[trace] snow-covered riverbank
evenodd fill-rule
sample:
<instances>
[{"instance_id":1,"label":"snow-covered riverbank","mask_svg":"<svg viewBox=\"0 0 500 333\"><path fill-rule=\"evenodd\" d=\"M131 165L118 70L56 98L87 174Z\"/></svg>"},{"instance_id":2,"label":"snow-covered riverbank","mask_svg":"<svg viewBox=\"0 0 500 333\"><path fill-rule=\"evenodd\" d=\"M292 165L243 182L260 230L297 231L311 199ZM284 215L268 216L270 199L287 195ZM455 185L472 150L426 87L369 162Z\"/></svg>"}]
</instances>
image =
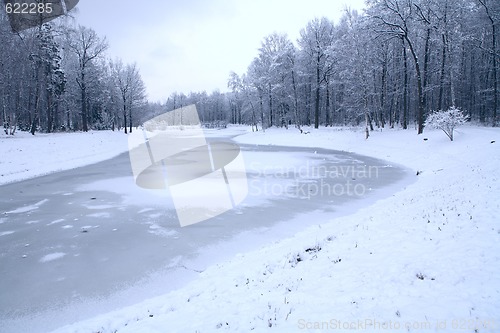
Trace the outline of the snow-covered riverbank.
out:
<instances>
[{"instance_id":1,"label":"snow-covered riverbank","mask_svg":"<svg viewBox=\"0 0 500 333\"><path fill-rule=\"evenodd\" d=\"M464 127L458 130L453 143L440 131L428 131L418 137L414 131L388 130L374 133L365 141L362 132L333 129L310 130L308 135L301 134L296 130L273 129L237 137L238 142L262 144L320 147L357 152L402 164L414 170L417 181L399 192L351 215L332 219L326 213L314 215L317 225L286 239L253 252L243 254L206 270L184 288L142 303L62 328L55 332L167 332L256 331L272 328L282 332L356 329L370 331L398 330L403 331L494 331L500 329L500 229L497 221L500 212L498 170L500 164L499 129Z\"/></svg>"},{"instance_id":2,"label":"snow-covered riverbank","mask_svg":"<svg viewBox=\"0 0 500 333\"><path fill-rule=\"evenodd\" d=\"M128 150L127 137L123 132L114 131L93 131L87 132L46 134L38 133L34 136L27 132L18 131L14 136L8 136L1 132L0 137L0 185L35 177L54 172L71 169L109 159Z\"/></svg>"}]
</instances>

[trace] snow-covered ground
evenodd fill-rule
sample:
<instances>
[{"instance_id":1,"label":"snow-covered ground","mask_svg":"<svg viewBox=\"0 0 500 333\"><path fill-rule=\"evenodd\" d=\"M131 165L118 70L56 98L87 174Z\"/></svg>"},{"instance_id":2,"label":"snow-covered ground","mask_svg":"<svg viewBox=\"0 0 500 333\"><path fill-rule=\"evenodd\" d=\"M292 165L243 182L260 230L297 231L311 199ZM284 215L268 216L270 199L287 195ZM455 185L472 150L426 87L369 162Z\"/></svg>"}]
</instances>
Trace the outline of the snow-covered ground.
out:
<instances>
[{"instance_id":1,"label":"snow-covered ground","mask_svg":"<svg viewBox=\"0 0 500 333\"><path fill-rule=\"evenodd\" d=\"M239 255L226 262L210 267L183 288L141 303L61 328L54 332L165 332L260 331L271 329L282 332L299 331L345 331L352 329L376 332L385 331L433 331L494 332L500 330L500 227L498 223L500 186L498 171L500 164L499 129L472 127L458 128L453 143L442 132L428 130L418 137L414 131L388 130L373 132L367 141L362 130L308 129L310 134L300 134L297 130L271 129L265 132L249 133L237 138L237 142L248 143L317 147L349 151L384 159L413 169L416 181L401 191L347 216L333 218L323 211L294 219L314 219L318 224L295 235L252 252Z\"/></svg>"},{"instance_id":2,"label":"snow-covered ground","mask_svg":"<svg viewBox=\"0 0 500 333\"><path fill-rule=\"evenodd\" d=\"M2 131L0 135L0 185L47 174L52 172L66 170L94 163L111 158L128 150L127 137L123 132L115 131L95 131L76 133L60 133L48 134L38 133L34 136L27 132L17 131L14 136L8 136Z\"/></svg>"},{"instance_id":3,"label":"snow-covered ground","mask_svg":"<svg viewBox=\"0 0 500 333\"><path fill-rule=\"evenodd\" d=\"M14 136L7 135L0 130L0 185L14 182L39 176L58 171L67 170L103 161L128 151L129 147L128 136L121 131L111 131L97 131L47 134L39 133L32 135L27 132L17 131ZM243 127L233 126L224 131L234 135L243 133L249 129ZM206 137L217 136L220 131L216 129L205 130Z\"/></svg>"}]
</instances>

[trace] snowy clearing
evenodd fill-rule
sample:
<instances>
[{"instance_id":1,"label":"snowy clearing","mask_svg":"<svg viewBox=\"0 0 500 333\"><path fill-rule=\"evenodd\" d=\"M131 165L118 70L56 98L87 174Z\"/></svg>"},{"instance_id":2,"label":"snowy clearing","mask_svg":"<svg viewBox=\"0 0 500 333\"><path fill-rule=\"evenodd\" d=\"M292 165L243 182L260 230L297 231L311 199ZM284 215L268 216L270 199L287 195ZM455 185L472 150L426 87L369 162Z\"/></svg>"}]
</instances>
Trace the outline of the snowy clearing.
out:
<instances>
[{"instance_id":1,"label":"snowy clearing","mask_svg":"<svg viewBox=\"0 0 500 333\"><path fill-rule=\"evenodd\" d=\"M39 208L39 206L47 202L49 200L45 199L44 199L32 205L29 205L21 207L11 211L7 211L6 214L21 214L25 213L30 212Z\"/></svg>"},{"instance_id":2,"label":"snowy clearing","mask_svg":"<svg viewBox=\"0 0 500 333\"><path fill-rule=\"evenodd\" d=\"M319 147L349 151L376 157L404 165L414 170L417 181L399 192L353 214L333 219L321 211L294 219L315 219L317 225L286 239L211 267L200 274L198 278L183 288L144 302L59 329L54 332L209 332L223 329L231 331L261 331L269 328L284 332L296 331L345 330L430 332L437 331L496 331L500 329L500 227L497 221L500 212L498 170L500 164L499 129L472 127L458 128L453 143L440 131L428 131L418 137L414 131L390 130L374 132L366 142L362 130L322 129L308 129L311 134L300 134L297 130L272 129L239 137L237 141L247 143Z\"/></svg>"},{"instance_id":3,"label":"snowy clearing","mask_svg":"<svg viewBox=\"0 0 500 333\"><path fill-rule=\"evenodd\" d=\"M13 136L8 136L1 132L0 137L0 179L0 185L39 176L57 171L67 170L108 159L127 151L127 136L117 131L92 131L76 133L60 133L48 134L38 133L34 136L27 132L18 132Z\"/></svg>"}]
</instances>

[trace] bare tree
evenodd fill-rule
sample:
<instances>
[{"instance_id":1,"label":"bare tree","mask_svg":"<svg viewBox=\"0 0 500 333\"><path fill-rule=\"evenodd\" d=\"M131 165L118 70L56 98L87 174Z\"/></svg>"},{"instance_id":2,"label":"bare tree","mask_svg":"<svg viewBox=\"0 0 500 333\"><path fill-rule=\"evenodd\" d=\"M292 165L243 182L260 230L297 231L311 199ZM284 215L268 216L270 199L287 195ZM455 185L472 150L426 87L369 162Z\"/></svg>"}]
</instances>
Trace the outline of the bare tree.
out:
<instances>
[{"instance_id":1,"label":"bare tree","mask_svg":"<svg viewBox=\"0 0 500 333\"><path fill-rule=\"evenodd\" d=\"M126 65L127 77L130 77L129 95L128 99L129 105L128 109L129 113L129 132L132 133L134 121L133 119L134 113L144 106L146 99L146 89L143 81L141 77L136 63Z\"/></svg>"},{"instance_id":2,"label":"bare tree","mask_svg":"<svg viewBox=\"0 0 500 333\"><path fill-rule=\"evenodd\" d=\"M421 67L419 58L417 54L416 44L416 40L411 29L413 21L415 20L417 8L413 0L383 0L378 3L372 16L376 20L380 23L380 28L375 32L385 34L403 39L408 47L414 61L417 82L418 100L418 112L417 116L418 130L418 134L422 134L424 127L424 120L425 106L423 80Z\"/></svg>"},{"instance_id":3,"label":"bare tree","mask_svg":"<svg viewBox=\"0 0 500 333\"><path fill-rule=\"evenodd\" d=\"M88 131L89 128L88 123L89 118L87 104L87 80L86 76L90 63L98 57L103 55L108 48L108 44L105 38L102 39L98 37L95 31L80 25L76 30L73 30L70 36L71 39L68 45L78 58L78 75L76 79L81 95L81 107L82 127L83 131Z\"/></svg>"},{"instance_id":4,"label":"bare tree","mask_svg":"<svg viewBox=\"0 0 500 333\"><path fill-rule=\"evenodd\" d=\"M287 88L292 68L293 63L291 63L289 54L293 52L294 46L285 34L274 33L265 37L261 44L259 51L259 59L263 69L263 74L261 78L264 84L266 92L269 111L269 126L279 125L280 126L287 126L287 110L289 109L287 95Z\"/></svg>"}]
</instances>

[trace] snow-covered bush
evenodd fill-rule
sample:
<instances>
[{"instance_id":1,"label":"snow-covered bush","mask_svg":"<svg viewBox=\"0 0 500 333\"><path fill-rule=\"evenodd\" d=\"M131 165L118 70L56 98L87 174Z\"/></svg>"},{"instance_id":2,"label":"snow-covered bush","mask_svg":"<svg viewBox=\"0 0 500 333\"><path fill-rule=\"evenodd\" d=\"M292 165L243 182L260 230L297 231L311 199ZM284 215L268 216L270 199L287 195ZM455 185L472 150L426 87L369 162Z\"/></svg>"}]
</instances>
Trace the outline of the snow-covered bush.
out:
<instances>
[{"instance_id":1,"label":"snow-covered bush","mask_svg":"<svg viewBox=\"0 0 500 333\"><path fill-rule=\"evenodd\" d=\"M443 130L448 137L453 141L453 133L455 128L463 124L467 121L469 117L463 114L463 112L458 108L452 105L448 110L444 111L436 111L428 115L424 125L426 126Z\"/></svg>"}]
</instances>

